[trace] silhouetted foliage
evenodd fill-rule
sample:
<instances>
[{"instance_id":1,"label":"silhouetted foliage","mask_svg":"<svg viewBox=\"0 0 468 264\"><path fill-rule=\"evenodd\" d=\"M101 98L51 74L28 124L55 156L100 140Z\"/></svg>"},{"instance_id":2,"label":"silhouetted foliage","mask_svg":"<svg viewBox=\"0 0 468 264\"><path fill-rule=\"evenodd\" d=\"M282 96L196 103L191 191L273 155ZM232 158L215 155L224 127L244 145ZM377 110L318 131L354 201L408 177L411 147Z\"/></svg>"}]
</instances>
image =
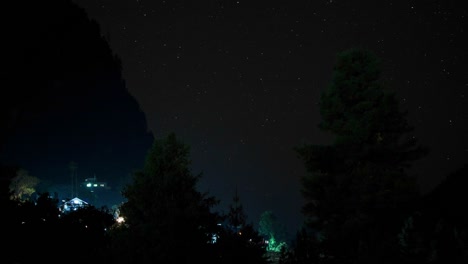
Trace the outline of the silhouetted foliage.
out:
<instances>
[{"instance_id":1,"label":"silhouetted foliage","mask_svg":"<svg viewBox=\"0 0 468 264\"><path fill-rule=\"evenodd\" d=\"M229 210L227 216L226 215L228 222L228 228L232 230L235 233L241 232L241 229L247 225L246 220L247 220L247 216L244 211L242 203L240 202L240 198L238 194L236 188L236 192L234 196L231 204L229 204Z\"/></svg>"},{"instance_id":2,"label":"silhouetted foliage","mask_svg":"<svg viewBox=\"0 0 468 264\"><path fill-rule=\"evenodd\" d=\"M115 255L114 263L192 263L197 262L206 263L214 256L210 252L212 235L215 234L219 216L211 211L212 207L218 203L216 199L198 191L196 187L201 175L193 175L190 168L189 151L189 146L179 141L172 132L167 137L155 140L147 155L146 162L144 168L134 174L133 181L124 188L123 195L127 200L120 208L120 214L125 218L125 224L115 228L113 235L113 247Z\"/></svg>"},{"instance_id":3,"label":"silhouetted foliage","mask_svg":"<svg viewBox=\"0 0 468 264\"><path fill-rule=\"evenodd\" d=\"M289 247L282 250L280 258L278 263L285 264L293 264L320 263L320 254L324 251L320 244L318 240L312 237L316 234L304 226L297 231L296 236L292 243Z\"/></svg>"},{"instance_id":4,"label":"silhouetted foliage","mask_svg":"<svg viewBox=\"0 0 468 264\"><path fill-rule=\"evenodd\" d=\"M2 200L2 205L8 204L7 208L2 206L2 243L3 247L1 259L1 263L31 263L36 262L59 263L82 263L91 260L98 262L105 261L107 254L108 238L107 231L115 222L112 214L105 210L98 210L92 206L66 214L60 212L58 199L52 198L48 193L38 194L37 199L21 200L10 199L9 202Z\"/></svg>"},{"instance_id":5,"label":"silhouetted foliage","mask_svg":"<svg viewBox=\"0 0 468 264\"><path fill-rule=\"evenodd\" d=\"M0 262L5 263L14 263L18 249L17 245L20 241L19 236L19 223L21 223L19 210L17 201L11 200L12 193L10 189L10 185L11 181L16 175L18 168L13 166L0 166L0 207L2 210L2 219L0 227L1 236L0 237L3 246L2 251L3 253L1 257Z\"/></svg>"},{"instance_id":6,"label":"silhouetted foliage","mask_svg":"<svg viewBox=\"0 0 468 264\"><path fill-rule=\"evenodd\" d=\"M62 215L60 222L66 228L67 232L66 239L60 238L63 242L67 241L67 246L62 250L70 250L70 246L77 249L79 248L80 253L73 257L75 261L81 263L89 261L97 263L107 262L109 261L108 248L110 241L109 232L111 228L115 223L115 220L112 212L105 207L99 209L93 206L86 206L74 211L70 211L69 213Z\"/></svg>"},{"instance_id":7,"label":"silhouetted foliage","mask_svg":"<svg viewBox=\"0 0 468 264\"><path fill-rule=\"evenodd\" d=\"M297 153L303 161L309 173L302 178L302 192L306 201L303 210L309 228L315 232L311 236L322 252L314 252L316 261L335 263L392 263L398 255L396 234L412 203L419 196L415 178L408 175L406 171L414 161L426 153L426 149L422 148L411 134L412 128L405 119L406 113L401 111L395 93L385 89L380 79L379 61L370 51L361 49L350 49L338 54L331 85L321 94L320 109L322 118L319 128L334 135L334 142L330 145L304 145L296 148Z\"/></svg>"},{"instance_id":8,"label":"silhouetted foliage","mask_svg":"<svg viewBox=\"0 0 468 264\"><path fill-rule=\"evenodd\" d=\"M229 206L229 212L223 217L225 218L224 225L220 228L213 251L215 258L215 263L225 264L232 263L247 263L255 264L268 263L265 247L262 238L254 228L252 224L247 223L247 216L244 211L240 198L236 191L232 202Z\"/></svg>"},{"instance_id":9,"label":"silhouetted foliage","mask_svg":"<svg viewBox=\"0 0 468 264\"><path fill-rule=\"evenodd\" d=\"M406 220L399 234L401 252L404 257L404 263L468 263L468 214L466 213L465 202L468 198L466 187L468 183L468 164L465 164L462 168L452 173L433 190L423 197L417 209Z\"/></svg>"}]
</instances>

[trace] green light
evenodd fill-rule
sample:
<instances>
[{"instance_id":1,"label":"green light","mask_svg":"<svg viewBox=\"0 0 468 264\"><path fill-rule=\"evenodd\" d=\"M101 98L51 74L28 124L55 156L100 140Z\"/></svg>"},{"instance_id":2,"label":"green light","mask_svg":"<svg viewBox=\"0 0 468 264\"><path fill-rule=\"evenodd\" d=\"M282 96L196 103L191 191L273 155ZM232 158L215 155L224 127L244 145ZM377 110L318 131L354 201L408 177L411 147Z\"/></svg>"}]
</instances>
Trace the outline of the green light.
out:
<instances>
[{"instance_id":1,"label":"green light","mask_svg":"<svg viewBox=\"0 0 468 264\"><path fill-rule=\"evenodd\" d=\"M272 235L268 241L267 251L272 252L281 252L281 248L284 247L285 247L288 245L284 242L279 242L279 244L273 236Z\"/></svg>"}]
</instances>

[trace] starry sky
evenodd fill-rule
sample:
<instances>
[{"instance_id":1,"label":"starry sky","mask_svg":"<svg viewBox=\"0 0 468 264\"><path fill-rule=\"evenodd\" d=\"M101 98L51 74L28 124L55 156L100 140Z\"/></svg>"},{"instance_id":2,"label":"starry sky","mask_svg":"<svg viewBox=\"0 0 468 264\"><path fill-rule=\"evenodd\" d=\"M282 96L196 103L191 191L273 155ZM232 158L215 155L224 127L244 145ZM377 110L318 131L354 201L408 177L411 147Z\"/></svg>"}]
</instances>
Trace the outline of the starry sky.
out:
<instances>
[{"instance_id":1,"label":"starry sky","mask_svg":"<svg viewBox=\"0 0 468 264\"><path fill-rule=\"evenodd\" d=\"M467 53L468 41L466 37L468 10L462 7L461 1L410 1L299 0L295 1L231 1L217 0L195 1L169 0L165 1L143 0L76 0L100 26L102 34L109 42L112 49L121 59L127 88L137 101L145 115L149 130L158 138L172 131L191 146L192 168L194 172L203 172L200 187L222 200L222 206L230 202L237 188L250 222L257 224L261 213L271 209L293 234L302 222L300 210L302 203L299 179L306 171L292 148L303 143L328 144L333 138L317 128L320 118L318 106L320 93L329 85L336 54L351 47L363 47L372 50L381 60L384 81L389 88L395 90L420 143L430 148L430 155L415 163L410 173L418 177L422 192L428 192L445 177L468 161L468 111L467 102L468 80Z\"/></svg>"}]
</instances>

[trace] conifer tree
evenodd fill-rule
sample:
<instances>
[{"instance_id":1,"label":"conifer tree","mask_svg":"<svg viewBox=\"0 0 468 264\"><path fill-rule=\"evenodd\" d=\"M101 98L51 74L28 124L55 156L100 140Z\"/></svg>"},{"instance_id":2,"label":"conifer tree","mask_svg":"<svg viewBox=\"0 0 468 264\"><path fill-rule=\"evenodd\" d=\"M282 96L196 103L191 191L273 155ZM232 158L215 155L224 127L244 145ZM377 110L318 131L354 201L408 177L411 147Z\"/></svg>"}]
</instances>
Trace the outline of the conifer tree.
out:
<instances>
[{"instance_id":1,"label":"conifer tree","mask_svg":"<svg viewBox=\"0 0 468 264\"><path fill-rule=\"evenodd\" d=\"M268 261L265 248L261 237L257 231L251 223L247 223L247 216L245 212L236 188L235 194L230 205L228 213L224 216L225 220L224 228L220 229L219 238L216 243L216 252L218 261L217 263L229 264L230 263L243 263L247 264L250 263L255 264L268 263Z\"/></svg>"},{"instance_id":2,"label":"conifer tree","mask_svg":"<svg viewBox=\"0 0 468 264\"><path fill-rule=\"evenodd\" d=\"M396 233L402 218L412 201L418 197L418 190L415 178L407 174L407 170L414 161L426 153L425 149L419 145L411 133L413 129L406 120L406 112L402 111L395 93L385 88L381 79L379 61L373 53L364 49L350 49L338 54L331 85L322 93L320 104L321 120L319 124L320 129L333 135L335 139L331 145L315 145L305 144L296 148L297 153L304 163L308 172L302 179L302 192L306 201L302 212L306 216L308 227L316 232L315 237L323 248L322 257L349 262L363 262L379 260L382 255L396 247Z\"/></svg>"},{"instance_id":3,"label":"conifer tree","mask_svg":"<svg viewBox=\"0 0 468 264\"><path fill-rule=\"evenodd\" d=\"M115 261L122 263L191 263L196 262L207 263L210 254L208 254L212 235L219 217L210 210L218 202L215 198L197 190L197 184L201 175L194 175L190 170L189 146L177 139L173 132L165 138L155 140L147 155L144 168L134 174L133 181L124 188L123 195L127 200L120 208L120 212L124 219L125 224L115 230L113 238L115 252L117 256Z\"/></svg>"}]
</instances>

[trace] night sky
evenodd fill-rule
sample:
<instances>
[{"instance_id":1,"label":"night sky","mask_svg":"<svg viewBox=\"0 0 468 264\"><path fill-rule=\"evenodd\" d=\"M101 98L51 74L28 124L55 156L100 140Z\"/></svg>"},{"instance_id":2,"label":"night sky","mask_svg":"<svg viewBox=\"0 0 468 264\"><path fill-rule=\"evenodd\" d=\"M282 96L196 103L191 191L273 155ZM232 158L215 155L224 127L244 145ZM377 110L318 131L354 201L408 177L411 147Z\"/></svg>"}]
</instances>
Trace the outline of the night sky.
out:
<instances>
[{"instance_id":1,"label":"night sky","mask_svg":"<svg viewBox=\"0 0 468 264\"><path fill-rule=\"evenodd\" d=\"M467 9L462 7L462 1L367 1L335 0L321 1L233 1L211 0L202 1L88 0L76 0L100 26L102 34L109 42L112 49L121 59L126 87L144 112L149 130L158 138L172 131L190 145L193 171L203 173L200 188L209 192L220 199L223 206L230 202L237 188L249 220L257 225L261 212L271 209L291 232L295 232L302 222L300 210L302 205L300 178L306 171L292 148L303 143L328 144L333 138L317 129L320 118L318 106L320 94L329 84L337 52L353 47L363 47L372 50L382 61L382 71L386 85L397 92L402 108L409 111L409 121L415 128L415 135L421 144L430 148L430 154L416 163L410 173L417 175L423 192L429 191L445 177L468 161L468 66Z\"/></svg>"}]
</instances>

